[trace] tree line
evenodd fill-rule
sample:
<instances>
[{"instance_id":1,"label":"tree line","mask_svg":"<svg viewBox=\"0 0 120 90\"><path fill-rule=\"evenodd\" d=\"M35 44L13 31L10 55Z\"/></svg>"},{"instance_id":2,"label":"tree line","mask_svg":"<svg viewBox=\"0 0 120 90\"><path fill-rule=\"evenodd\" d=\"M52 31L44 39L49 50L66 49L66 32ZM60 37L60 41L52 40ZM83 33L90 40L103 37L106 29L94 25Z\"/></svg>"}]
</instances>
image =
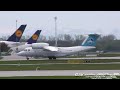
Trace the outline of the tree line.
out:
<instances>
[{"instance_id":1,"label":"tree line","mask_svg":"<svg viewBox=\"0 0 120 90\"><path fill-rule=\"evenodd\" d=\"M115 35L109 34L111 35L100 36L97 41L96 49L92 50L95 51L97 50L102 51L112 51L119 52L120 50L120 40L116 39ZM63 34L59 34L57 37L57 43L59 47L66 47L77 46L81 45L84 40L86 37L83 35L77 35ZM40 37L39 37L37 42L44 42L49 43L50 46L55 46L55 37L53 36L45 37L47 36L40 35ZM8 48L7 47L7 46L3 44L3 46L1 43L1 51L7 51L7 49L10 49ZM28 38L25 38L25 36L23 36L20 41L21 42L26 42ZM4 40L3 38L2 40Z\"/></svg>"}]
</instances>

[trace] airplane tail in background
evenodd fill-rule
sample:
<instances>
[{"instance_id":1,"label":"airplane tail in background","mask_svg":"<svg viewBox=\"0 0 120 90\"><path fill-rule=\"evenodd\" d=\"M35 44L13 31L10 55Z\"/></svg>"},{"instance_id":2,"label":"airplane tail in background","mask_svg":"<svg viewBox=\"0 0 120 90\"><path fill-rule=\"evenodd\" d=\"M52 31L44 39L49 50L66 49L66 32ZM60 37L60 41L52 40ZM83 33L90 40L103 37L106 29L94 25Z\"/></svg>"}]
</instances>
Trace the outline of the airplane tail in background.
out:
<instances>
[{"instance_id":1,"label":"airplane tail in background","mask_svg":"<svg viewBox=\"0 0 120 90\"><path fill-rule=\"evenodd\" d=\"M38 39L41 32L41 30L37 30L32 36L31 38L27 40L27 44L29 44L36 43Z\"/></svg>"},{"instance_id":2,"label":"airplane tail in background","mask_svg":"<svg viewBox=\"0 0 120 90\"><path fill-rule=\"evenodd\" d=\"M10 37L6 40L8 41L19 42L24 31L27 25L21 25Z\"/></svg>"},{"instance_id":3,"label":"airplane tail in background","mask_svg":"<svg viewBox=\"0 0 120 90\"><path fill-rule=\"evenodd\" d=\"M99 36L98 34L89 34L88 38L87 38L83 41L82 46L96 46L96 42Z\"/></svg>"}]
</instances>

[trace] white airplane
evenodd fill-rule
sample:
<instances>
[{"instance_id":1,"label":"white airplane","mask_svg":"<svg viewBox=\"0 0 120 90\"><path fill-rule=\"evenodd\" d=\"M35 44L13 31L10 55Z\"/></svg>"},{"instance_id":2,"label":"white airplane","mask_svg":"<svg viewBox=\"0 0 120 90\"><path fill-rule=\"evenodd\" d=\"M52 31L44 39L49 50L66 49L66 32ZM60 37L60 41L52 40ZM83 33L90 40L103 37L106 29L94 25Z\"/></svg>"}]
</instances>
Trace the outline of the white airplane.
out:
<instances>
[{"instance_id":1,"label":"white airplane","mask_svg":"<svg viewBox=\"0 0 120 90\"><path fill-rule=\"evenodd\" d=\"M25 48L30 47L34 44L32 43L36 43L39 37L42 30L37 30L27 41L25 44L14 47L11 48L12 51L17 53L24 50ZM44 46L49 44L48 43L39 43L40 46Z\"/></svg>"},{"instance_id":2,"label":"white airplane","mask_svg":"<svg viewBox=\"0 0 120 90\"><path fill-rule=\"evenodd\" d=\"M95 48L96 42L99 36L98 34L89 34L89 35L83 42L81 46L66 47L61 47L47 46L40 46L39 43L36 43L32 44L32 46L25 49L25 50L18 53L17 54L17 55L26 57L28 61L29 59L29 57L48 57L50 59L56 59L56 57L61 57L75 54L81 51L84 51L96 48L96 46Z\"/></svg>"},{"instance_id":3,"label":"white airplane","mask_svg":"<svg viewBox=\"0 0 120 90\"><path fill-rule=\"evenodd\" d=\"M7 47L11 47L9 48L16 46L16 45L20 45L20 42L19 42L25 29L27 25L21 25L9 38L5 41L0 41L0 43L5 43L5 44L9 46Z\"/></svg>"}]
</instances>

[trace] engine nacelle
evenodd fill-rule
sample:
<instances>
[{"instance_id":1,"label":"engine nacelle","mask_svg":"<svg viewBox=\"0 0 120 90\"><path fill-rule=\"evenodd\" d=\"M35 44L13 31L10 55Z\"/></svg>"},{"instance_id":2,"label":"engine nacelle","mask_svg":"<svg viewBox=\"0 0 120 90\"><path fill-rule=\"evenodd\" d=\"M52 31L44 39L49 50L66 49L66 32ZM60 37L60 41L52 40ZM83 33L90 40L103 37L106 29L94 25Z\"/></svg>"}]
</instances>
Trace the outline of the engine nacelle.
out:
<instances>
[{"instance_id":1,"label":"engine nacelle","mask_svg":"<svg viewBox=\"0 0 120 90\"><path fill-rule=\"evenodd\" d=\"M41 49L45 46L49 46L49 44L47 43L34 43L30 46L32 46L32 49Z\"/></svg>"}]
</instances>

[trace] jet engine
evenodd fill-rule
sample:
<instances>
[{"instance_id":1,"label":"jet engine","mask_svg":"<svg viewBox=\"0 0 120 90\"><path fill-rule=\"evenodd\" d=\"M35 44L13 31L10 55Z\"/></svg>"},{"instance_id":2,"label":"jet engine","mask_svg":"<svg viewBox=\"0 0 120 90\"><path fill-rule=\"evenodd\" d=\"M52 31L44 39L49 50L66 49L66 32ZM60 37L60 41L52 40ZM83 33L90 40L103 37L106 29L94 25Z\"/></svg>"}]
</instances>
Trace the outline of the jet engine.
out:
<instances>
[{"instance_id":1,"label":"jet engine","mask_svg":"<svg viewBox=\"0 0 120 90\"><path fill-rule=\"evenodd\" d=\"M45 46L49 46L49 44L47 43L34 43L30 46L32 46L32 49L41 49Z\"/></svg>"}]
</instances>

